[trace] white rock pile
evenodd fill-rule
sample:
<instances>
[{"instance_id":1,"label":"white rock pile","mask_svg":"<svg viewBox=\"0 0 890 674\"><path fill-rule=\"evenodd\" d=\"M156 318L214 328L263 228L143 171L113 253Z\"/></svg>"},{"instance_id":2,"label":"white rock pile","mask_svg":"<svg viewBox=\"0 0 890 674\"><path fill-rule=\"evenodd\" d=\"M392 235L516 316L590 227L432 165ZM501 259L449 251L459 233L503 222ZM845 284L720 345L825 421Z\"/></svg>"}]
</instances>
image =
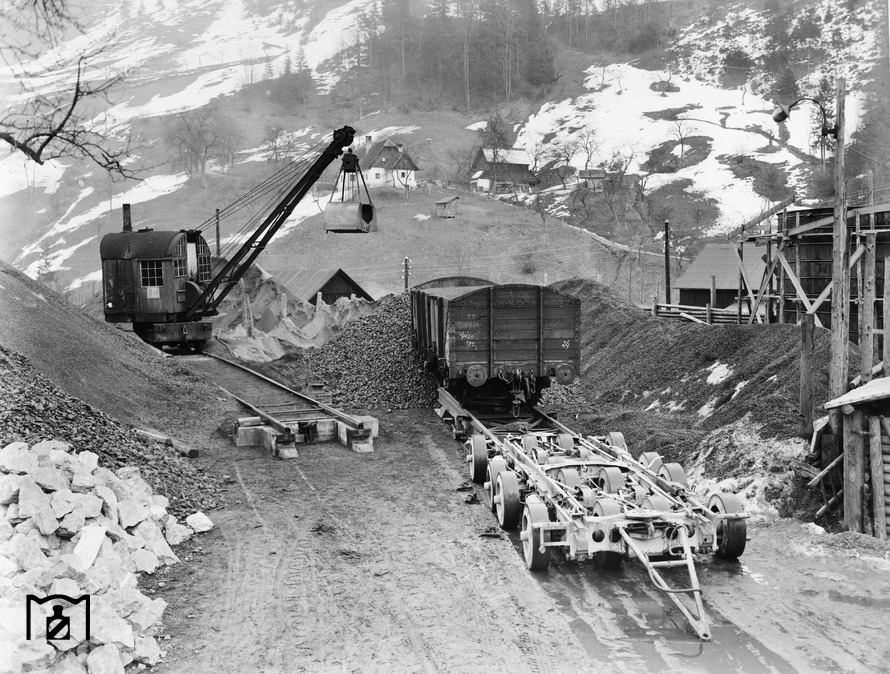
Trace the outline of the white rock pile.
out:
<instances>
[{"instance_id":1,"label":"white rock pile","mask_svg":"<svg viewBox=\"0 0 890 674\"><path fill-rule=\"evenodd\" d=\"M179 562L171 547L214 525L200 512L187 517L184 525L168 512L169 499L153 493L136 468L124 467L114 472L98 465L98 455L87 450L75 455L63 441L44 441L31 446L17 441L0 449L0 674L26 672L121 674L129 663L157 664L163 655L153 635L167 603L162 598L151 599L137 589L138 573L152 573L160 566ZM28 594L43 597L54 593L75 597L90 594L90 640L47 641L45 631L26 639L26 598Z\"/></svg>"}]
</instances>

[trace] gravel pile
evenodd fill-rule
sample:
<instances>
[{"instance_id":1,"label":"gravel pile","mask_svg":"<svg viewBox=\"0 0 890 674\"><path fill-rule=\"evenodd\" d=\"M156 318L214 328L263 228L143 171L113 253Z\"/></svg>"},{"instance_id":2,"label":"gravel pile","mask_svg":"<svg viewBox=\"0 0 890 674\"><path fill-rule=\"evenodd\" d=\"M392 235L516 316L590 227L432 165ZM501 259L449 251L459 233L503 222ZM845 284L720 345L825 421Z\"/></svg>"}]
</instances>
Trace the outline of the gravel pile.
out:
<instances>
[{"instance_id":1,"label":"gravel pile","mask_svg":"<svg viewBox=\"0 0 890 674\"><path fill-rule=\"evenodd\" d=\"M430 407L436 400L436 376L423 372L423 362L412 350L410 306L408 294L403 294L381 300L374 314L356 319L344 325L340 332L323 347L309 356L309 366L314 376L326 378L333 396L334 404L346 407L377 409L396 409Z\"/></svg>"},{"instance_id":2,"label":"gravel pile","mask_svg":"<svg viewBox=\"0 0 890 674\"><path fill-rule=\"evenodd\" d=\"M98 455L101 466L113 470L126 466L136 466L154 490L170 499L172 512L178 516L215 507L220 492L216 479L168 448L144 439L112 418L88 404L63 392L33 368L26 358L0 346L0 446L19 441L31 443L46 439L60 440L70 445L73 452L91 451Z\"/></svg>"}]
</instances>

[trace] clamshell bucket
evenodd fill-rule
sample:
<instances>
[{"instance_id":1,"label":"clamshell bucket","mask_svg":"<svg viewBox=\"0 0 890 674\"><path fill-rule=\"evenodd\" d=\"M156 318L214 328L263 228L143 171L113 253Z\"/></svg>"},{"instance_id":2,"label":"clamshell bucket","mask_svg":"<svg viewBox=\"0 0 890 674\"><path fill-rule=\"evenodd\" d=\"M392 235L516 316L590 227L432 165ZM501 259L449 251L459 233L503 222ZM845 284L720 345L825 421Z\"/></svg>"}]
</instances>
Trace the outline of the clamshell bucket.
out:
<instances>
[{"instance_id":1,"label":"clamshell bucket","mask_svg":"<svg viewBox=\"0 0 890 674\"><path fill-rule=\"evenodd\" d=\"M352 232L359 233L378 232L375 207L370 203L362 203L354 201L338 202L331 201L326 206L324 213L325 232L348 233Z\"/></svg>"}]
</instances>

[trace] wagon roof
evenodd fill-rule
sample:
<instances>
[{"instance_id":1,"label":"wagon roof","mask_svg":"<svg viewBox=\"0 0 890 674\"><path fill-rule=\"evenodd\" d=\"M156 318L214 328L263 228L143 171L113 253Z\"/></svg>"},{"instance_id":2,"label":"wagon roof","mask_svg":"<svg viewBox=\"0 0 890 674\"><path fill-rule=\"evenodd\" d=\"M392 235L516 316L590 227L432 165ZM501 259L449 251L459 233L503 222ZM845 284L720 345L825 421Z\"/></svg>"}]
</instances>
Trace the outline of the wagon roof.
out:
<instances>
[{"instance_id":1,"label":"wagon roof","mask_svg":"<svg viewBox=\"0 0 890 674\"><path fill-rule=\"evenodd\" d=\"M495 284L476 285L452 286L426 288L422 288L421 291L427 294L442 297L446 299L454 299L475 293L490 287L501 288L511 288L520 289L542 287L531 284ZM576 299L572 296L549 287L542 286L544 293L552 295L559 295Z\"/></svg>"},{"instance_id":2,"label":"wagon roof","mask_svg":"<svg viewBox=\"0 0 890 674\"><path fill-rule=\"evenodd\" d=\"M129 259L133 258L148 259L155 259L173 256L176 244L185 231L169 231L139 230L141 231L111 233L104 236L100 244L100 259Z\"/></svg>"}]
</instances>

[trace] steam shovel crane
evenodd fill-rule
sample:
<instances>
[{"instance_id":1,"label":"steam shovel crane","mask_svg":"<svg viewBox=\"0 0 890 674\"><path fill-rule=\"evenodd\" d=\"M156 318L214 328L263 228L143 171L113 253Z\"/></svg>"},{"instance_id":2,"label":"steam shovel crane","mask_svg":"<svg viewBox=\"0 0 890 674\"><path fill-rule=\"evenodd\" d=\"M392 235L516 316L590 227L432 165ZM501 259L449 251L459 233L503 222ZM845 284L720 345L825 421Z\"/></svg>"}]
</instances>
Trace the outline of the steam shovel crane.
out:
<instances>
[{"instance_id":1,"label":"steam shovel crane","mask_svg":"<svg viewBox=\"0 0 890 674\"><path fill-rule=\"evenodd\" d=\"M124 204L124 227L122 232L107 234L100 243L103 280L103 302L106 321L114 323L132 322L135 334L153 345L174 345L200 347L212 336L212 324L206 318L217 314L219 305L241 278L329 165L353 142L355 130L347 125L333 132L333 140L307 165L296 161L260 185L225 210L234 213L252 200L260 198L288 184L294 171L303 170L299 178L280 200L276 202L262 220L248 232L244 241L215 275L211 273L210 250L199 229L173 231L133 230L130 224L129 204Z\"/></svg>"}]
</instances>

